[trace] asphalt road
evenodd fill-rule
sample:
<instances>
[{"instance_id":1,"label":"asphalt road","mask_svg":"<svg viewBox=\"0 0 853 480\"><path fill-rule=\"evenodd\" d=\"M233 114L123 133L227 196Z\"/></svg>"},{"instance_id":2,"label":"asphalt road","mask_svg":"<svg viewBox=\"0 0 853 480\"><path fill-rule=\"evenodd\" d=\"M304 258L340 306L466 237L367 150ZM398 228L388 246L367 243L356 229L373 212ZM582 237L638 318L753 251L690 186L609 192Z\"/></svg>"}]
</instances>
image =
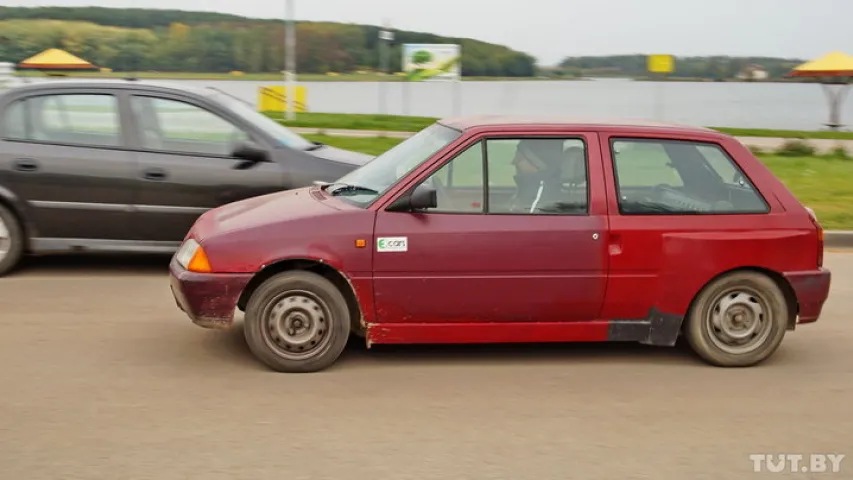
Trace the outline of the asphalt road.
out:
<instances>
[{"instance_id":1,"label":"asphalt road","mask_svg":"<svg viewBox=\"0 0 853 480\"><path fill-rule=\"evenodd\" d=\"M853 254L830 253L826 261L834 273L833 292L821 321L790 334L773 360L760 367L736 371L701 365L685 348L666 349L627 345L542 346L349 348L336 368L316 375L272 374L252 359L240 331L216 332L194 327L175 307L166 283L166 258L117 259L61 258L33 260L16 274L0 282L0 480L130 479L421 480L502 479L720 479L759 478L749 454L847 453L839 474L769 474L771 478L853 478L853 321Z\"/></svg>"}]
</instances>

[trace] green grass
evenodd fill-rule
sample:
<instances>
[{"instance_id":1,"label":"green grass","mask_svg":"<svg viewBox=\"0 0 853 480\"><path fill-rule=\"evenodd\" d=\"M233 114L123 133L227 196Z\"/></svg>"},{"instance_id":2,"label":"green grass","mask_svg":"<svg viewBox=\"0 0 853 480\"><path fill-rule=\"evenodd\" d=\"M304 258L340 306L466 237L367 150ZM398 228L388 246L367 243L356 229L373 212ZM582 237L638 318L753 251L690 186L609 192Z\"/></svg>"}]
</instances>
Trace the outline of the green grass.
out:
<instances>
[{"instance_id":1,"label":"green grass","mask_svg":"<svg viewBox=\"0 0 853 480\"><path fill-rule=\"evenodd\" d=\"M804 204L814 209L825 229L853 229L853 164L853 160L833 158L826 156L800 157L784 157L768 155L759 155L760 159L781 179ZM320 135L308 135L307 137L336 147L359 151L373 155L377 155L403 140L388 138L363 138Z\"/></svg>"},{"instance_id":2,"label":"green grass","mask_svg":"<svg viewBox=\"0 0 853 480\"><path fill-rule=\"evenodd\" d=\"M730 135L744 137L764 137L794 139L806 139L853 140L853 132L843 131L813 131L791 130L763 129L750 129L726 127L709 127L713 129Z\"/></svg>"},{"instance_id":3,"label":"green grass","mask_svg":"<svg viewBox=\"0 0 853 480\"><path fill-rule=\"evenodd\" d=\"M437 119L430 117L402 116L374 114L345 114L323 113L298 113L293 121L285 121L282 113L265 112L265 114L287 126L323 129L323 128L336 129L416 132L434 123Z\"/></svg>"},{"instance_id":4,"label":"green grass","mask_svg":"<svg viewBox=\"0 0 853 480\"><path fill-rule=\"evenodd\" d=\"M297 127L363 130L417 132L434 122L439 118L372 114L299 113L293 121L284 121L282 113L272 112L265 112L265 114L289 126ZM750 137L762 137L800 139L816 139L853 140L853 132L783 130L769 129L753 129L726 127L708 127L715 130L735 136Z\"/></svg>"},{"instance_id":5,"label":"green grass","mask_svg":"<svg viewBox=\"0 0 853 480\"><path fill-rule=\"evenodd\" d=\"M319 134L302 135L309 140L320 142L332 146L344 149L356 151L371 155L378 155L388 150L402 141L401 139L385 138L362 138L354 137L334 136Z\"/></svg>"},{"instance_id":6,"label":"green grass","mask_svg":"<svg viewBox=\"0 0 853 480\"><path fill-rule=\"evenodd\" d=\"M245 73L238 75L227 73L179 72L105 72L92 71L88 72L61 72L64 76L76 78L121 78L131 76L142 79L177 80L238 80L279 82L283 81L283 74L269 73ZM358 74L354 73L344 73L337 75L315 74L297 74L297 81L302 82L375 82L379 81L402 82L404 77L396 75L382 75L375 73ZM543 80L555 80L544 77L482 77L470 76L463 78L463 81L520 81ZM15 74L24 77L42 77L48 75L39 71L20 71Z\"/></svg>"},{"instance_id":7,"label":"green grass","mask_svg":"<svg viewBox=\"0 0 853 480\"><path fill-rule=\"evenodd\" d=\"M814 209L825 229L853 229L853 167L853 160L837 159L825 157L784 157L762 155L758 157L789 187L802 203Z\"/></svg>"}]
</instances>

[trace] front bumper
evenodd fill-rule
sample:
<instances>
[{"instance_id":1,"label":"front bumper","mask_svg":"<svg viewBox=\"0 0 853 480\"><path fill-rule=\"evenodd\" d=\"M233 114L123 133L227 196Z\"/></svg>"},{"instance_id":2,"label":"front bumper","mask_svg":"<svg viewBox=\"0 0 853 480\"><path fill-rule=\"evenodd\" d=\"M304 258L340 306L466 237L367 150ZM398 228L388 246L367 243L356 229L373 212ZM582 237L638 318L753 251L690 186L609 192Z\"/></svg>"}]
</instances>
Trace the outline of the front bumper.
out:
<instances>
[{"instance_id":1,"label":"front bumper","mask_svg":"<svg viewBox=\"0 0 853 480\"><path fill-rule=\"evenodd\" d=\"M184 269L176 260L172 259L170 266L170 287L178 307L187 314L194 323L205 328L220 329L229 328L233 323L238 300L244 289L254 275L250 274L203 274L191 272Z\"/></svg>"},{"instance_id":2,"label":"front bumper","mask_svg":"<svg viewBox=\"0 0 853 480\"><path fill-rule=\"evenodd\" d=\"M788 280L794 291L799 307L798 324L812 323L817 321L821 314L822 308L829 295L831 280L831 272L827 269L822 268L814 271L785 273L784 277Z\"/></svg>"}]
</instances>

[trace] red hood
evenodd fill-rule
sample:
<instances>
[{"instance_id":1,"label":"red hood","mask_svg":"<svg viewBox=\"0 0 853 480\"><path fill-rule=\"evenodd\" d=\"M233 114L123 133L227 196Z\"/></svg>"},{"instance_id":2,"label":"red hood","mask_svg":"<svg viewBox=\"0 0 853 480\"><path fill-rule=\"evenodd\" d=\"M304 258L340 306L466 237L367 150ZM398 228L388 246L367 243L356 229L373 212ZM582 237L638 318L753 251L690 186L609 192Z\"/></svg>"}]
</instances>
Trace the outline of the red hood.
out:
<instances>
[{"instance_id":1,"label":"red hood","mask_svg":"<svg viewBox=\"0 0 853 480\"><path fill-rule=\"evenodd\" d=\"M205 213L196 223L192 230L192 235L201 242L212 236L258 228L287 221L338 213L340 203L315 192L317 187L306 187L301 189L289 190L251 198L221 206Z\"/></svg>"},{"instance_id":2,"label":"red hood","mask_svg":"<svg viewBox=\"0 0 853 480\"><path fill-rule=\"evenodd\" d=\"M214 269L220 273L255 272L267 265L286 259L314 259L344 271L361 272L371 270L371 248L356 248L354 242L359 239L372 243L374 212L358 208L320 193L317 187L307 187L301 189L281 192L245 200L223 206L208 212L201 217L191 231L191 235L202 243Z\"/></svg>"}]
</instances>

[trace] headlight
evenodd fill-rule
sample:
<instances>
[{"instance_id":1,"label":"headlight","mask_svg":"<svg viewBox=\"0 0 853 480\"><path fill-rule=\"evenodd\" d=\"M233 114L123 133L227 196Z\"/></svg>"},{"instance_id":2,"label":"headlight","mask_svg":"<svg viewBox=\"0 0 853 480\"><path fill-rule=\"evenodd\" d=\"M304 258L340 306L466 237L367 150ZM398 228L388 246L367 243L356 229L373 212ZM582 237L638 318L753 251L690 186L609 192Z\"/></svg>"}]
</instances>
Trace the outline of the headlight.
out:
<instances>
[{"instance_id":1,"label":"headlight","mask_svg":"<svg viewBox=\"0 0 853 480\"><path fill-rule=\"evenodd\" d=\"M176 253L175 256L176 261L184 268L189 271L201 273L207 273L212 271L210 264L205 251L195 239L190 238L186 240Z\"/></svg>"}]
</instances>

